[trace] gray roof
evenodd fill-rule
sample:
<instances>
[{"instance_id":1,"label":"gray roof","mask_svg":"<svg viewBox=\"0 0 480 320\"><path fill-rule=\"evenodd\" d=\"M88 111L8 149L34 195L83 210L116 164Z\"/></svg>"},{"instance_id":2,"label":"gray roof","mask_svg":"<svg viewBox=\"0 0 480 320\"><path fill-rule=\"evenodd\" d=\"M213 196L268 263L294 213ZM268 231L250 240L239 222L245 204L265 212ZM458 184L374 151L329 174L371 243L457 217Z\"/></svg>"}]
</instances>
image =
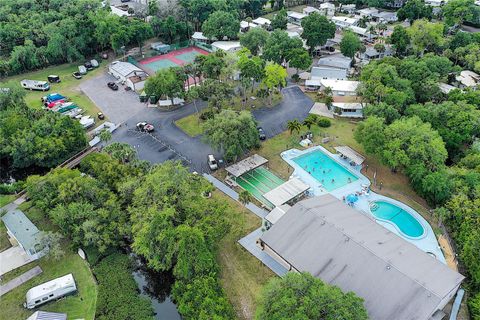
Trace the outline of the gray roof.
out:
<instances>
[{"instance_id":1,"label":"gray roof","mask_svg":"<svg viewBox=\"0 0 480 320\"><path fill-rule=\"evenodd\" d=\"M337 146L339 147L334 147L335 150L345 156L358 165L362 164L365 160L365 157L364 157L357 152L351 148L347 146Z\"/></svg>"},{"instance_id":2,"label":"gray roof","mask_svg":"<svg viewBox=\"0 0 480 320\"><path fill-rule=\"evenodd\" d=\"M39 252L42 248L40 238L41 234L37 227L28 219L22 211L18 210L14 210L6 213L2 218L2 220L7 228L26 251L28 251L32 254Z\"/></svg>"},{"instance_id":3,"label":"gray roof","mask_svg":"<svg viewBox=\"0 0 480 320\"><path fill-rule=\"evenodd\" d=\"M228 167L226 167L226 171L232 175L236 177L238 177L245 173L250 171L267 163L269 161L268 160L257 154L255 154L251 156Z\"/></svg>"},{"instance_id":4,"label":"gray roof","mask_svg":"<svg viewBox=\"0 0 480 320\"><path fill-rule=\"evenodd\" d=\"M328 67L312 67L311 74L311 79L331 79L346 80L347 78L347 70L345 69L340 69Z\"/></svg>"},{"instance_id":5,"label":"gray roof","mask_svg":"<svg viewBox=\"0 0 480 320\"><path fill-rule=\"evenodd\" d=\"M57 313L41 311L37 311L31 315L27 320L65 320L67 319L67 315L64 313Z\"/></svg>"},{"instance_id":6,"label":"gray roof","mask_svg":"<svg viewBox=\"0 0 480 320\"><path fill-rule=\"evenodd\" d=\"M343 69L350 69L352 60L351 58L346 57L342 54L333 54L335 55L330 55L319 59L317 65L320 66L325 66Z\"/></svg>"},{"instance_id":7,"label":"gray roof","mask_svg":"<svg viewBox=\"0 0 480 320\"><path fill-rule=\"evenodd\" d=\"M296 269L300 271L306 271L328 283L336 285L345 291L352 291L364 299L364 304L371 319L403 320L408 319L424 320L429 318L440 306L442 300L451 296L459 286L464 277L410 243L378 224L370 217L350 207L331 195L328 194L299 202L291 209L275 224L261 236L261 240Z\"/></svg>"},{"instance_id":8,"label":"gray roof","mask_svg":"<svg viewBox=\"0 0 480 320\"><path fill-rule=\"evenodd\" d=\"M284 204L302 194L310 188L310 186L306 184L297 178L292 178L279 186L262 195L263 197L276 206L280 206Z\"/></svg>"}]
</instances>

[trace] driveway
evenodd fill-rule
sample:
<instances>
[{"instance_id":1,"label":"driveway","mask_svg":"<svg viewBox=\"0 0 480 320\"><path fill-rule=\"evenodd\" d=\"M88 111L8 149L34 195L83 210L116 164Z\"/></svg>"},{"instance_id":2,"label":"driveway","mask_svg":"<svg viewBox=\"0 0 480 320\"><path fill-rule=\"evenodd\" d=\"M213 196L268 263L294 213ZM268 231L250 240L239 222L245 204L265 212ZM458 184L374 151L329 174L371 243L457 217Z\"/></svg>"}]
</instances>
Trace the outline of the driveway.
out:
<instances>
[{"instance_id":1,"label":"driveway","mask_svg":"<svg viewBox=\"0 0 480 320\"><path fill-rule=\"evenodd\" d=\"M17 245L8 249L4 251L0 252L0 276L10 271L20 267L35 260L30 258L21 247Z\"/></svg>"},{"instance_id":2,"label":"driveway","mask_svg":"<svg viewBox=\"0 0 480 320\"><path fill-rule=\"evenodd\" d=\"M118 80L109 74L105 73L83 82L80 84L80 88L102 111L110 120L112 122L118 124L127 120L137 113L146 109L146 105L140 102L137 93L130 91L125 91L121 85L119 85L119 91L114 91L107 87L107 83L112 81L114 82Z\"/></svg>"}]
</instances>

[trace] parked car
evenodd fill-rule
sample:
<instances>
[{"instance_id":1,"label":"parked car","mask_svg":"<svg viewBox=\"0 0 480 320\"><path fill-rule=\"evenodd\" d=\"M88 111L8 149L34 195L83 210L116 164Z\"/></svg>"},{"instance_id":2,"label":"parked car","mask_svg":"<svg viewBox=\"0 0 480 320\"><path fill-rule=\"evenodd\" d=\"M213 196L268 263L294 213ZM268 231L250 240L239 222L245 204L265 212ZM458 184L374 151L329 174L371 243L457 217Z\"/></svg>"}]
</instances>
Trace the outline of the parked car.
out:
<instances>
[{"instance_id":1,"label":"parked car","mask_svg":"<svg viewBox=\"0 0 480 320\"><path fill-rule=\"evenodd\" d=\"M218 164L214 156L210 154L209 156L208 154L207 160L208 158L207 162L209 166L210 169L213 170L217 170L218 168Z\"/></svg>"},{"instance_id":2,"label":"parked car","mask_svg":"<svg viewBox=\"0 0 480 320\"><path fill-rule=\"evenodd\" d=\"M153 125L148 123L149 122L143 121L145 122L141 122L137 123L136 128L137 126L137 130L145 132L152 132L154 131L154 127Z\"/></svg>"},{"instance_id":3,"label":"parked car","mask_svg":"<svg viewBox=\"0 0 480 320\"><path fill-rule=\"evenodd\" d=\"M83 75L87 74L87 70L85 66L79 66L78 68L79 70L79 72L82 76Z\"/></svg>"},{"instance_id":4,"label":"parked car","mask_svg":"<svg viewBox=\"0 0 480 320\"><path fill-rule=\"evenodd\" d=\"M85 67L88 71L93 70L93 66L91 62L89 61L85 62L84 65Z\"/></svg>"},{"instance_id":5,"label":"parked car","mask_svg":"<svg viewBox=\"0 0 480 320\"><path fill-rule=\"evenodd\" d=\"M61 81L59 76L57 75L50 75L47 77L48 81L48 82L53 83L60 83Z\"/></svg>"},{"instance_id":6,"label":"parked car","mask_svg":"<svg viewBox=\"0 0 480 320\"><path fill-rule=\"evenodd\" d=\"M114 82L108 82L107 85L109 88L115 91L119 90L118 89L118 85Z\"/></svg>"},{"instance_id":7,"label":"parked car","mask_svg":"<svg viewBox=\"0 0 480 320\"><path fill-rule=\"evenodd\" d=\"M97 113L98 119L103 120L105 117L103 113L101 112L99 112Z\"/></svg>"},{"instance_id":8,"label":"parked car","mask_svg":"<svg viewBox=\"0 0 480 320\"><path fill-rule=\"evenodd\" d=\"M90 62L93 68L95 68L99 67L99 63L96 59L92 59L91 61L90 59Z\"/></svg>"},{"instance_id":9,"label":"parked car","mask_svg":"<svg viewBox=\"0 0 480 320\"><path fill-rule=\"evenodd\" d=\"M266 138L266 136L264 131L262 127L257 127L259 135L259 139L261 140L265 140Z\"/></svg>"},{"instance_id":10,"label":"parked car","mask_svg":"<svg viewBox=\"0 0 480 320\"><path fill-rule=\"evenodd\" d=\"M73 72L72 75L75 79L81 79L82 77L82 75L78 72Z\"/></svg>"}]
</instances>

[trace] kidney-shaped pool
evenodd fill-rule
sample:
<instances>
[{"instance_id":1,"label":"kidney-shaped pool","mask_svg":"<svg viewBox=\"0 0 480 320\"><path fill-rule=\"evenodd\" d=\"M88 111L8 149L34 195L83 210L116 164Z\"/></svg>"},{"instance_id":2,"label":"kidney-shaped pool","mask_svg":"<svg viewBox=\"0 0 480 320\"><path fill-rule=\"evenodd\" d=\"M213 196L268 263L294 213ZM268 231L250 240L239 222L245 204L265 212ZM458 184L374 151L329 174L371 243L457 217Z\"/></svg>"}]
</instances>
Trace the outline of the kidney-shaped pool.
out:
<instances>
[{"instance_id":1,"label":"kidney-shaped pool","mask_svg":"<svg viewBox=\"0 0 480 320\"><path fill-rule=\"evenodd\" d=\"M413 238L417 238L422 236L425 232L424 228L420 222L413 216L408 212L394 204L384 201L375 201L370 204L370 209L373 215L379 220L389 222L393 224L404 234L409 237Z\"/></svg>"}]
</instances>

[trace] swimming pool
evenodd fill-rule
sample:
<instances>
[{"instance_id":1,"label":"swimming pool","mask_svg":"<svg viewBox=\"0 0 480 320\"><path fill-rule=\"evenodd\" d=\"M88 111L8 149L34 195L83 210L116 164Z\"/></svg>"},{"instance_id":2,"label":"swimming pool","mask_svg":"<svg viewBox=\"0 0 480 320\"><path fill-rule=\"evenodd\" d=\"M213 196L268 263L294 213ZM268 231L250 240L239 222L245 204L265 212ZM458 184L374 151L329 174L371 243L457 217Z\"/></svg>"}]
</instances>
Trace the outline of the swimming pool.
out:
<instances>
[{"instance_id":1,"label":"swimming pool","mask_svg":"<svg viewBox=\"0 0 480 320\"><path fill-rule=\"evenodd\" d=\"M317 180L323 187L323 188L329 192L344 186L358 179L358 177L349 171L319 149L313 151L294 158L292 160Z\"/></svg>"},{"instance_id":2,"label":"swimming pool","mask_svg":"<svg viewBox=\"0 0 480 320\"><path fill-rule=\"evenodd\" d=\"M425 231L421 223L413 216L409 213L403 209L392 203L384 201L373 201L370 206L370 210L374 216L380 220L389 222L393 224L404 234L409 237L413 238L417 238L423 235Z\"/></svg>"}]
</instances>

